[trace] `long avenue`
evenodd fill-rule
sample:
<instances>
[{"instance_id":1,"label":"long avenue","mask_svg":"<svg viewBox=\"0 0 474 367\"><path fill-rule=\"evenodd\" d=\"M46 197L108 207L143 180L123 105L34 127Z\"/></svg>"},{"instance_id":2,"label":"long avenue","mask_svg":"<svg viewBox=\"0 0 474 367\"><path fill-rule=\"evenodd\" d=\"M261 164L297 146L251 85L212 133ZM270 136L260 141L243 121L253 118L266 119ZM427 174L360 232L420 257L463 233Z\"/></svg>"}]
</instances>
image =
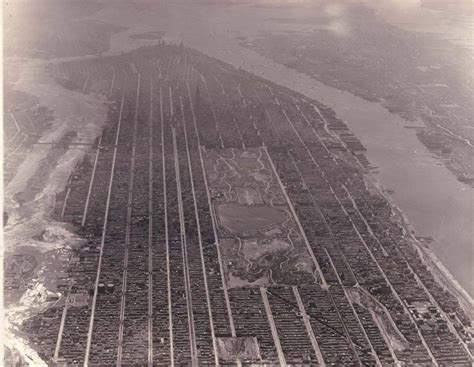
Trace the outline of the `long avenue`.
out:
<instances>
[{"instance_id":1,"label":"long avenue","mask_svg":"<svg viewBox=\"0 0 474 367\"><path fill-rule=\"evenodd\" d=\"M164 366L237 365L252 363L287 365L362 365L378 366L398 364L470 365L472 357L466 326L468 318L451 295L445 293L418 263L407 238L391 214L389 203L374 189L367 186L359 156L353 152L340 133L342 123L323 105L185 47L163 44L118 56L61 64L54 68L59 75L70 75L78 91L100 93L112 100L108 117L96 150L89 152L72 177L62 200L57 203L61 219L72 223L87 243L73 254L69 271L71 278L59 309L50 360L90 366L99 364ZM257 163L271 180L271 194L282 198L280 204L268 206L274 212L284 209L295 229L285 238L290 250L260 256L259 265L269 267L269 279L238 283L233 259L229 259L230 230L224 227L218 204L227 199L212 182L221 172L209 170L209 155L234 156L235 151L247 159L257 152ZM274 275L296 257L304 255L311 277L300 277L301 262L295 266L294 280L276 281ZM261 240L254 234L246 238L238 237L239 256L249 262L250 254L244 252L242 243ZM264 177L254 174L255 183L239 183L258 200L258 181ZM272 231L259 229L267 240L275 237ZM292 253L299 245L301 254Z\"/></svg>"}]
</instances>

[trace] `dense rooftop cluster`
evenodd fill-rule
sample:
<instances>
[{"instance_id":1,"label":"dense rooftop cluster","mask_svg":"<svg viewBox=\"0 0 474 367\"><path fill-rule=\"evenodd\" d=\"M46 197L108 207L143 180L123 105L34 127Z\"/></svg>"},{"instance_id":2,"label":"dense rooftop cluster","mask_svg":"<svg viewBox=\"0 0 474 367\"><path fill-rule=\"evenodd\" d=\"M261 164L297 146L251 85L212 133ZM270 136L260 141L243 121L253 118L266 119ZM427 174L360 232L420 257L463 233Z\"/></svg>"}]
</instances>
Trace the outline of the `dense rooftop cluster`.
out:
<instances>
[{"instance_id":1,"label":"dense rooftop cluster","mask_svg":"<svg viewBox=\"0 0 474 367\"><path fill-rule=\"evenodd\" d=\"M64 193L58 196L56 215L75 226L88 243L72 253L68 276L59 286L65 297L48 311L29 320L23 326L48 361L96 365L245 364L249 363L326 365L389 365L401 361L411 364L471 365L472 339L469 329L471 321L454 297L434 280L386 200L364 177L367 165L363 147L329 108L293 92L181 46L164 44L137 50L125 55L50 65L50 71L62 85L86 93L101 93L113 101L103 133L74 173ZM228 288L219 242L221 230L215 212L215 198L210 194L203 152L258 149L265 153L273 175L277 178L314 266L315 277L300 277L297 284L271 284ZM229 360L225 339L255 337L259 351L234 351L234 360Z\"/></svg>"}]
</instances>

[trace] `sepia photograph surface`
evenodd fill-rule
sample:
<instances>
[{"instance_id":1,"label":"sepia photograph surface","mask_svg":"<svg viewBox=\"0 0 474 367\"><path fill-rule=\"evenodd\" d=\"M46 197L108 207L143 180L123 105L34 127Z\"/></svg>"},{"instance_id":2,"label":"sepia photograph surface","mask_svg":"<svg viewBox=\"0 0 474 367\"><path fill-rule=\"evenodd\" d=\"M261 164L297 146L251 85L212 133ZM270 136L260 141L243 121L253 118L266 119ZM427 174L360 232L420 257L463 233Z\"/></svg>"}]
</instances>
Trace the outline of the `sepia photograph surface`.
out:
<instances>
[{"instance_id":1,"label":"sepia photograph surface","mask_svg":"<svg viewBox=\"0 0 474 367\"><path fill-rule=\"evenodd\" d=\"M6 0L2 1L2 182L1 289L2 311L0 364L7 366L239 366L473 366L474 360L474 4L470 0Z\"/></svg>"}]
</instances>

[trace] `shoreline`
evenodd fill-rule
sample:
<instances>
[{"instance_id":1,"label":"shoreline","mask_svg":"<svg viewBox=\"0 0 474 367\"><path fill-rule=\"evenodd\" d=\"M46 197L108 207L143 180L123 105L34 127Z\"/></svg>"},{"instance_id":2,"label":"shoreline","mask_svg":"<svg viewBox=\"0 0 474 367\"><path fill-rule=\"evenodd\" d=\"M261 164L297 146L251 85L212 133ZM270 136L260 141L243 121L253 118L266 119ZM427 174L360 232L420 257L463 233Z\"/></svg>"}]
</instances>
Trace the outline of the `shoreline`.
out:
<instances>
[{"instance_id":1,"label":"shoreline","mask_svg":"<svg viewBox=\"0 0 474 367\"><path fill-rule=\"evenodd\" d=\"M41 294L56 293L57 280L68 264L68 254L72 247L82 239L72 232L67 224L57 221L51 214L55 207L56 197L68 184L69 178L78 163L84 158L88 151L70 148L59 152L57 162L46 170L46 181L30 202L20 205L15 198L16 194L28 189L31 182L37 180L41 163L48 159L48 152L44 147L32 144L25 153L25 158L16 169L15 175L4 189L4 209L9 215L9 222L4 228L3 256L19 254L29 254L35 257L38 261L33 273L26 281L34 289L41 289ZM18 64L19 78L11 84L13 89L35 96L38 100L37 104L53 111L54 119L51 126L41 134L37 141L49 141L60 138L71 132L77 132L76 141L93 141L99 136L107 117L107 102L103 97L93 94L84 95L67 89L58 84L45 68L49 60L37 59L29 59L12 57L7 61ZM46 365L37 352L37 346L28 340L18 328L24 321L44 311L53 305L44 297L36 298L36 293L28 291L26 286L18 300L4 305L5 313L4 345L16 352L28 363L35 366Z\"/></svg>"},{"instance_id":2,"label":"shoreline","mask_svg":"<svg viewBox=\"0 0 474 367\"><path fill-rule=\"evenodd\" d=\"M466 230L466 224L459 213L466 213L465 193L455 203L456 207L447 208L445 216L450 218L447 225L440 214L429 223L406 203L407 198L421 211L439 213L447 206L440 196L440 181L449 186L442 195L457 195L459 188L469 189L468 185L459 181L449 168L438 159L434 160L433 155L412 131L399 127L414 123L390 111L380 102L370 102L357 95L343 89L338 89L311 76L277 62L253 49L241 46L236 36L243 35L252 38L261 27L256 23L259 18L250 17L247 23L248 29L244 29L224 10L226 6L218 7L195 4L190 8L179 2L161 6L152 7L146 11L126 5L119 9L106 8L85 18L118 24L128 28L124 31L116 33L111 36L110 44L117 49L119 39L129 50L144 44L126 37L145 30L165 31L163 40L184 44L205 54L260 77L295 91L320 102L336 111L338 117L345 121L350 129L373 154L366 155L372 164L381 168L381 175L377 179L387 187L391 187L392 177L387 173L396 164L402 175L409 175L409 185L421 186L426 185L427 194L417 197L395 187L395 192L406 196L393 198L421 231L443 239L449 238L450 243L459 251L471 250L472 246L467 246L465 238L456 234ZM452 256L432 247L457 276L468 290L469 274L459 269L467 269L467 263L460 261L459 256ZM404 148L408 149L406 154L399 154L396 148L380 151L381 146L372 139L364 139L371 134L386 139L400 139L408 142ZM242 15L249 15L246 3L237 8ZM415 169L427 167L422 175L416 174ZM203 16L208 16L210 20L203 25ZM447 228L442 234L436 228ZM174 18L181 22L173 23ZM373 129L370 133L367 128ZM189 30L191 25L193 32Z\"/></svg>"},{"instance_id":3,"label":"shoreline","mask_svg":"<svg viewBox=\"0 0 474 367\"><path fill-rule=\"evenodd\" d=\"M405 235L410 239L409 243L414 247L421 259L440 286L452 293L454 297L458 300L460 306L471 318L474 317L474 300L436 255L433 250L428 245L420 243L415 235L417 232L415 227L399 207L395 203L381 183L377 181L375 177L370 172L364 176L369 179L369 181L386 200L390 205L394 215L399 223L405 229Z\"/></svg>"},{"instance_id":4,"label":"shoreline","mask_svg":"<svg viewBox=\"0 0 474 367\"><path fill-rule=\"evenodd\" d=\"M416 239L409 229L412 229L417 232L414 225L412 223L395 203L394 199L386 194L381 182L371 174L371 181L374 181L378 191L390 204L402 221L402 225L408 233L411 239L410 243L414 245L422 260L439 284L451 292L458 300L465 311L470 315L474 315L474 300L437 256L432 248L427 248ZM210 56L222 59L219 54L213 54L209 48L202 49L199 44L195 44L186 39L187 38L184 34L179 36L167 33L166 26L162 29L166 32L162 39L163 40L176 43L188 41L186 46L193 48ZM268 75L263 75L258 73L259 67L249 67L246 61L239 66L243 69L260 77L266 78L271 81L302 93L310 98L314 98L301 90L306 88L294 88L283 81L275 81ZM144 46L152 46L160 41L158 40L140 42L141 40L130 39L126 47L123 52L129 52L137 48ZM154 28L145 26L129 28L112 36L111 44L114 38L133 35L141 29L150 29ZM121 54L123 51L107 51L101 56L112 56ZM86 55L81 57L67 58L67 60L94 58L99 57L96 55ZM334 110L338 115L338 109L334 106L323 101L321 102ZM318 82L328 87L334 88L312 78L308 76L315 82ZM267 58L262 55L258 55L273 64L272 60ZM66 60L63 58L53 60L57 62ZM296 70L291 69L294 73L302 74ZM222 58L224 62L229 62L226 58ZM349 129L353 131L349 123L348 124ZM234 67L239 67L231 62ZM350 92L342 91L351 94Z\"/></svg>"},{"instance_id":5,"label":"shoreline","mask_svg":"<svg viewBox=\"0 0 474 367\"><path fill-rule=\"evenodd\" d=\"M460 303L461 307L471 316L474 315L474 302L472 298L437 257L433 250L424 246L420 241L415 238L411 230L415 228L389 195L387 195L381 184L373 175L369 174L379 192L389 203L396 214L397 220L400 220L407 233L413 241L409 241L410 245L414 245L421 259L440 286L446 289L452 293ZM160 40L141 42L138 40L133 40L131 47L127 47L122 51L110 51L99 54L103 57L120 55L123 52L130 52L137 48L144 46L152 46ZM61 58L41 59L41 68L50 62L60 62L67 61L91 59L101 57L97 54ZM124 36L136 30L132 28L119 33ZM258 75L259 68L257 66L254 70L246 69L253 74ZM42 219L52 222L53 221L46 212ZM176 40L165 35L162 40ZM200 45L194 45L194 49L201 50ZM277 83L281 85L286 85L285 80ZM338 113L337 108L324 103L332 108ZM89 95L81 95L80 98L87 98ZM208 50L202 52L212 55ZM214 55L215 58L223 59L217 55ZM267 76L263 76L269 80L273 80ZM73 172L73 167L68 176ZM351 132L353 130L348 123ZM55 186L59 188L61 184ZM294 90L296 88L288 87ZM302 94L308 95L306 92ZM60 89L60 86L55 83Z\"/></svg>"}]
</instances>

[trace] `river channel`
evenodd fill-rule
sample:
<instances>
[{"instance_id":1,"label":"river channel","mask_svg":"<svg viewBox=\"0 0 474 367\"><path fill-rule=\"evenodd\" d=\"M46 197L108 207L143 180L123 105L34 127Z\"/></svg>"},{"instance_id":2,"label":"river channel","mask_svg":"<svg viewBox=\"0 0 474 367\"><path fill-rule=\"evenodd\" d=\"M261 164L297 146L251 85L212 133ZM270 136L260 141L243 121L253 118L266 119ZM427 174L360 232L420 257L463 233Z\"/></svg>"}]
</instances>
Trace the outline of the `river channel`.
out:
<instances>
[{"instance_id":1,"label":"river channel","mask_svg":"<svg viewBox=\"0 0 474 367\"><path fill-rule=\"evenodd\" d=\"M414 130L405 128L413 123L391 113L378 103L369 102L350 93L325 85L310 77L272 61L247 48L240 46L236 36L253 36L262 26L257 22L258 14L243 7L235 8L235 13L219 7L194 7L187 4L173 4L158 11L135 12L129 11L123 13L123 17L105 12L98 12L93 18L109 21L113 18L129 28L126 33L133 34L136 18L140 18L140 32L145 28L165 31L168 38L175 41L183 41L185 45L196 49L315 99L333 108L341 119L345 120L350 128L367 148L367 157L373 165L378 167L377 180L385 187L393 190L392 199L414 226L419 234L433 236L435 240L430 245L434 253L470 295L474 295L473 255L474 249L474 191L457 180L417 139ZM115 42L112 38L111 51L124 47L122 35L118 34Z\"/></svg>"}]
</instances>

